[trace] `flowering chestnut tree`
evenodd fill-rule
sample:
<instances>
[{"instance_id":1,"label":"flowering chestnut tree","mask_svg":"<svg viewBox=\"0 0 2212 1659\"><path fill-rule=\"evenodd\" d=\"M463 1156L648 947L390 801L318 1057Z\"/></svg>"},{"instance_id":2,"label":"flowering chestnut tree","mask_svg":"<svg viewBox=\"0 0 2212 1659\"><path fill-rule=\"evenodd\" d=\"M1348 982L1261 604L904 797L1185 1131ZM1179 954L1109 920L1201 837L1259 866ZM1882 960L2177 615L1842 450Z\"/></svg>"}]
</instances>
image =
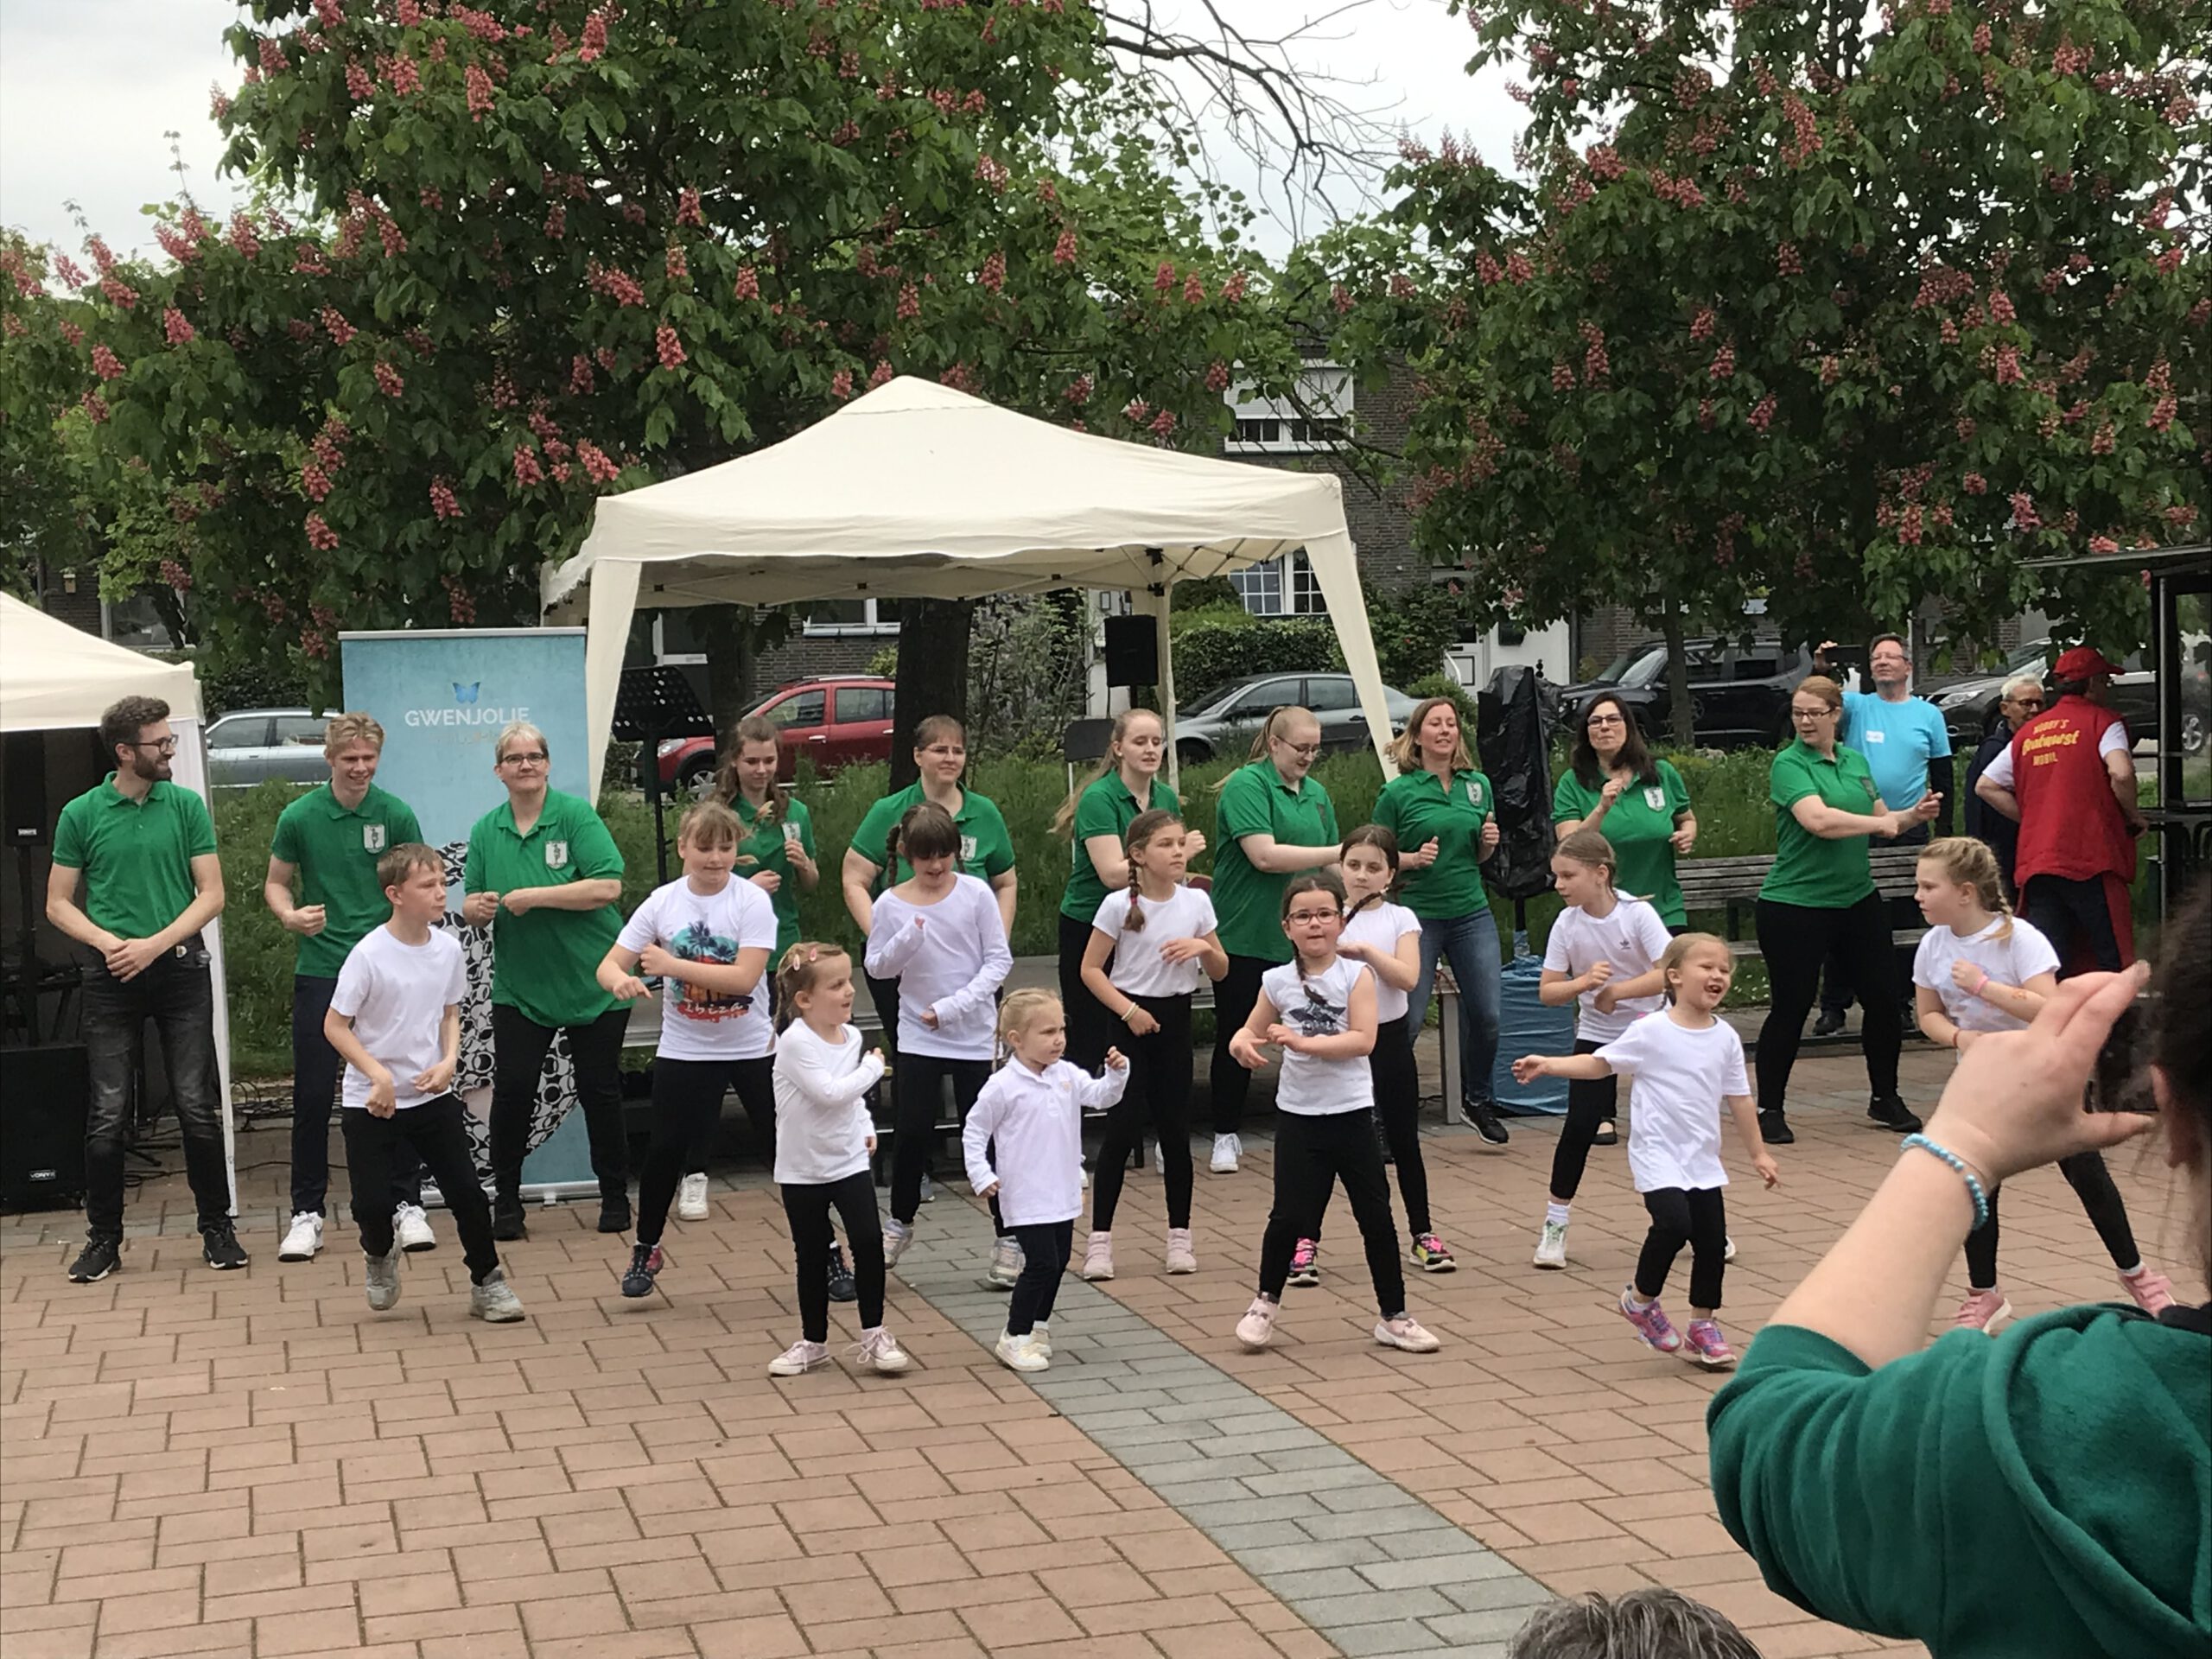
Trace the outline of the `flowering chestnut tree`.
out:
<instances>
[{"instance_id":1,"label":"flowering chestnut tree","mask_svg":"<svg viewBox=\"0 0 2212 1659\"><path fill-rule=\"evenodd\" d=\"M108 467L149 467L193 550L184 569L210 653L302 656L327 693L339 628L518 621L535 617L539 567L575 550L598 496L774 442L897 373L916 374L1088 429L1163 443L1211 442L1222 429L1228 363L1280 378L1292 359L1255 259L1205 226L1237 211L1170 181L1189 160L1109 58L1083 0L743 0L688 8L575 0L259 0L230 33L244 84L214 98L228 156L274 203L219 224L180 203L159 231L167 262L130 266L92 238L82 268L56 254L54 273L84 313L68 398L98 429Z\"/></svg>"},{"instance_id":2,"label":"flowering chestnut tree","mask_svg":"<svg viewBox=\"0 0 2212 1659\"><path fill-rule=\"evenodd\" d=\"M1741 0L1727 9L1656 0L1512 0L1478 18L1477 63L1516 57L1528 67L1530 119L1516 177L1456 148L1408 151L1393 180L1402 193L1380 227L1349 227L1317 246L1343 351L1404 353L1422 379L1408 449L1421 541L1435 557L1465 563L1501 610L1538 623L1603 602L1625 603L1670 639L1676 738L1690 738L1684 626L1735 628L1753 597L1787 632L1818 638L1873 619L1894 625L1935 597L1962 634L1989 640L1999 620L2037 604L2120 645L2141 632L2141 593L2095 573L2031 570L2033 557L2152 545L2202 531L2207 478L2206 223L2187 213L2205 201L2207 0L2047 0L2037 5L1905 0L1862 38L1864 9L1834 0Z\"/></svg>"}]
</instances>

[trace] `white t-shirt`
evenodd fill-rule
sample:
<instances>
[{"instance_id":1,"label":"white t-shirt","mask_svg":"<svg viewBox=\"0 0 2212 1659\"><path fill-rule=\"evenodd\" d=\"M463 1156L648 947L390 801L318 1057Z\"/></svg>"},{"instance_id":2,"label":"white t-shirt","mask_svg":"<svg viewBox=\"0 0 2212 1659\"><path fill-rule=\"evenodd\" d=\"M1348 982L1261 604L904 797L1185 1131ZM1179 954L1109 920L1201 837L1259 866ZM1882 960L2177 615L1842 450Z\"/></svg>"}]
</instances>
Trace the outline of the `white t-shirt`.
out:
<instances>
[{"instance_id":1,"label":"white t-shirt","mask_svg":"<svg viewBox=\"0 0 2212 1659\"><path fill-rule=\"evenodd\" d=\"M466 952L451 932L433 928L426 943L414 946L397 938L386 925L377 925L353 947L342 964L329 1007L352 1021L354 1033L370 1056L391 1073L396 1106L404 1110L435 1097L414 1088L410 1080L442 1059L441 1030L445 1009L463 1002L467 990ZM366 1109L372 1087L370 1077L349 1063L345 1069L340 1096L344 1108Z\"/></svg>"},{"instance_id":2,"label":"white t-shirt","mask_svg":"<svg viewBox=\"0 0 2212 1659\"><path fill-rule=\"evenodd\" d=\"M2009 790L2014 787L2016 774L2012 746L2008 744L1999 752L1981 774L1995 786ZM2123 721L2115 720L2108 723L2100 736L2097 747L2100 758L2117 753L2132 753L2133 743Z\"/></svg>"},{"instance_id":3,"label":"white t-shirt","mask_svg":"<svg viewBox=\"0 0 2212 1659\"><path fill-rule=\"evenodd\" d=\"M1017 1058L1010 1060L988 1080L965 1121L961 1144L970 1184L979 1190L997 1180L1000 1217L1009 1228L1071 1220L1081 1212L1083 1185L1081 1123L1084 1109L1110 1106L1120 1099L1128 1077L1126 1067L1094 1077L1065 1059L1038 1073Z\"/></svg>"},{"instance_id":4,"label":"white t-shirt","mask_svg":"<svg viewBox=\"0 0 2212 1659\"><path fill-rule=\"evenodd\" d=\"M1366 906L1344 926L1342 940L1374 946L1384 954L1395 956L1400 941L1408 934L1420 934L1421 920L1408 908L1386 900ZM1377 972L1375 976L1378 1025L1386 1025L1408 1014L1410 994L1393 987Z\"/></svg>"},{"instance_id":5,"label":"white t-shirt","mask_svg":"<svg viewBox=\"0 0 2212 1659\"><path fill-rule=\"evenodd\" d=\"M1948 925L1931 929L1918 942L1912 969L1913 983L1936 990L1950 1020L1961 1028L1974 1033L2024 1029L2025 1022L1954 982L1952 963L1962 959L1978 965L1993 982L2019 988L2038 974L2057 972L2061 960L2046 937L2024 920L2011 918L2009 937L1999 938L2007 919L1999 916L1974 935L1961 936Z\"/></svg>"},{"instance_id":6,"label":"white t-shirt","mask_svg":"<svg viewBox=\"0 0 2212 1659\"><path fill-rule=\"evenodd\" d=\"M1564 908L1553 924L1541 967L1578 978L1600 959L1611 963L1615 984L1646 974L1656 967L1671 939L1655 907L1643 899L1619 893L1613 909L1601 919L1578 907ZM1663 993L1620 1001L1609 1014L1597 1009L1595 988L1579 995L1577 1038L1605 1045L1622 1034L1637 1019L1666 1007Z\"/></svg>"},{"instance_id":7,"label":"white t-shirt","mask_svg":"<svg viewBox=\"0 0 2212 1659\"><path fill-rule=\"evenodd\" d=\"M1351 990L1361 976L1374 980L1366 965L1339 957L1322 973L1301 975L1297 960L1272 968L1262 976L1262 990L1278 1014L1279 1022L1309 1036L1338 1035L1349 1029ZM1276 1101L1279 1110L1306 1116L1324 1116L1370 1109L1373 1103L1372 1079L1368 1056L1326 1059L1282 1050Z\"/></svg>"},{"instance_id":8,"label":"white t-shirt","mask_svg":"<svg viewBox=\"0 0 2212 1659\"><path fill-rule=\"evenodd\" d=\"M1207 891L1179 884L1166 901L1136 899L1143 917L1142 929L1130 932L1127 927L1133 897L1128 891L1110 892L1093 919L1093 928L1116 941L1109 977L1112 985L1132 996L1166 997L1194 994L1204 974L1197 960L1171 964L1160 959L1160 946L1172 940L1205 937L1217 931L1217 918Z\"/></svg>"},{"instance_id":9,"label":"white t-shirt","mask_svg":"<svg viewBox=\"0 0 2212 1659\"><path fill-rule=\"evenodd\" d=\"M1751 1095L1741 1039L1725 1019L1701 1030L1679 1026L1666 1011L1643 1016L1597 1053L1617 1072L1631 1075L1628 1159L1636 1191L1643 1192L1668 1188L1698 1190L1724 1187L1729 1180L1720 1154L1724 1096Z\"/></svg>"},{"instance_id":10,"label":"white t-shirt","mask_svg":"<svg viewBox=\"0 0 2212 1659\"><path fill-rule=\"evenodd\" d=\"M654 943L682 959L717 965L733 965L742 950L762 949L772 954L779 931L771 897L753 882L732 877L720 893L702 895L692 890L686 877L654 890L625 923L617 939L622 949L639 953ZM747 995L710 991L689 981L671 982L664 987L659 1054L671 1059L706 1061L753 1058L768 1053L774 1041L765 969L762 982Z\"/></svg>"},{"instance_id":11,"label":"white t-shirt","mask_svg":"<svg viewBox=\"0 0 2212 1659\"><path fill-rule=\"evenodd\" d=\"M865 957L867 973L899 981L898 1046L901 1051L938 1058L989 1059L995 1056L996 994L1013 964L995 894L982 880L959 874L950 891L933 904L915 906L893 889L876 899ZM934 1028L921 1022L922 1013L934 1009L938 1023Z\"/></svg>"},{"instance_id":12,"label":"white t-shirt","mask_svg":"<svg viewBox=\"0 0 2212 1659\"><path fill-rule=\"evenodd\" d=\"M794 1019L779 1035L773 1067L777 1131L773 1179L779 1185L828 1185L845 1179L868 1167L868 1140L874 1130L862 1096L883 1076L883 1063L877 1052L862 1052L862 1038L852 1026L841 1027L836 1041L823 1039L801 1019Z\"/></svg>"}]
</instances>

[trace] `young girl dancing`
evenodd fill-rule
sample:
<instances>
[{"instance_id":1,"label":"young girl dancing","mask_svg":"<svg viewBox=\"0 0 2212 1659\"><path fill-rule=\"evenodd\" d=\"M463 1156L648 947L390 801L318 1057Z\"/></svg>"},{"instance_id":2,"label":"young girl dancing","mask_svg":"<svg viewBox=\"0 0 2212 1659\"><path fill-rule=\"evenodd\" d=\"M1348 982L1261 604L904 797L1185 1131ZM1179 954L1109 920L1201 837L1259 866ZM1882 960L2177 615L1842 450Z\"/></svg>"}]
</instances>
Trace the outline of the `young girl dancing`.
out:
<instances>
[{"instance_id":1,"label":"young girl dancing","mask_svg":"<svg viewBox=\"0 0 2212 1659\"><path fill-rule=\"evenodd\" d=\"M1001 1363L1019 1372L1046 1370L1051 1357L1049 1321L1071 1253L1073 1224L1082 1205L1082 1113L1088 1107L1114 1107L1123 1096L1128 1064L1116 1048L1106 1050L1104 1075L1094 1077L1065 1061L1067 1024L1061 1003L1051 992L1026 988L1008 995L999 1017L999 1033L1008 1051L1007 1063L985 1084L963 1128L963 1147L969 1177L976 1192L993 1200L995 1211L1020 1243L1023 1265L1013 1289L1006 1325L994 1349Z\"/></svg>"},{"instance_id":2,"label":"young girl dancing","mask_svg":"<svg viewBox=\"0 0 2212 1659\"><path fill-rule=\"evenodd\" d=\"M1338 955L1368 966L1375 976L1377 1024L1376 1044L1369 1057L1376 1119L1396 1173L1412 1241L1410 1257L1425 1272L1455 1271L1453 1254L1432 1228L1427 1175L1418 1134L1418 1075L1408 1020L1409 992L1419 976L1421 918L1388 899L1398 869L1400 852L1393 831L1371 823L1354 830L1340 844L1340 869L1348 902ZM1319 1283L1317 1237L1298 1241L1287 1283L1299 1286Z\"/></svg>"},{"instance_id":3,"label":"young girl dancing","mask_svg":"<svg viewBox=\"0 0 2212 1659\"><path fill-rule=\"evenodd\" d=\"M1514 1063L1515 1077L1524 1084L1540 1077L1592 1080L1624 1071L1632 1076L1628 1154L1632 1178L1652 1219L1631 1282L1621 1294L1618 1309L1648 1345L1712 1369L1731 1369L1737 1359L1714 1318L1721 1301L1726 1236L1724 1191L1729 1178L1721 1159L1720 1108L1733 1117L1754 1168L1769 1188L1778 1181L1778 1168L1760 1135L1739 1037L1718 1014L1733 973L1727 944L1710 935L1690 933L1671 939L1659 963L1668 1007L1635 1020L1620 1036L1592 1053L1555 1058L1528 1056ZM1685 1334L1675 1332L1657 1301L1672 1267L1686 1242L1694 1250L1690 1294L1693 1317Z\"/></svg>"},{"instance_id":4,"label":"young girl dancing","mask_svg":"<svg viewBox=\"0 0 2212 1659\"><path fill-rule=\"evenodd\" d=\"M799 942L783 954L776 976L779 1040L773 1068L778 1130L774 1173L791 1231L802 1338L769 1364L771 1376L794 1376L829 1363L827 1268L834 1243L831 1209L842 1217L851 1251L861 1335L849 1357L881 1375L908 1370L909 1359L883 1325L886 1264L868 1160L876 1141L864 1096L883 1074L885 1061L880 1049L862 1055L861 1036L849 1023L855 996L851 959L836 944Z\"/></svg>"},{"instance_id":5,"label":"young girl dancing","mask_svg":"<svg viewBox=\"0 0 2212 1659\"><path fill-rule=\"evenodd\" d=\"M1916 869L1916 897L1929 927L1916 949L1912 972L1922 1034L1961 1052L1988 1032L2023 1030L2056 988L2060 958L2045 935L2009 911L1994 854L1978 838L1952 837L1936 840L1921 853ZM2170 1281L2142 1261L2122 1198L2100 1153L2094 1150L2060 1160L2058 1165L2118 1268L2122 1288L2153 1317L2173 1301ZM2012 1313L1998 1281L1998 1194L1991 1192L1987 1223L1967 1234L1968 1294L1955 1315L1956 1326L1993 1333Z\"/></svg>"},{"instance_id":6,"label":"young girl dancing","mask_svg":"<svg viewBox=\"0 0 2212 1659\"><path fill-rule=\"evenodd\" d=\"M1201 972L1217 982L1229 970L1209 893L1184 885L1191 841L1179 817L1166 810L1142 811L1130 822L1123 841L1129 876L1127 890L1109 894L1097 907L1081 963L1081 981L1099 1006L1123 1025L1130 1084L1108 1117L1092 1191L1092 1224L1081 1270L1087 1281L1113 1279L1112 1227L1130 1155L1148 1122L1157 1142L1168 1215L1164 1267L1168 1274L1189 1274L1198 1269L1190 1228L1193 1179L1187 1116L1193 1070L1190 1008Z\"/></svg>"},{"instance_id":7,"label":"young girl dancing","mask_svg":"<svg viewBox=\"0 0 2212 1659\"><path fill-rule=\"evenodd\" d=\"M1334 874L1310 872L1289 878L1282 895L1282 926L1294 952L1293 960L1266 971L1251 1015L1230 1039L1230 1056L1249 1071L1264 1064L1263 1044L1282 1050L1274 1164L1274 1200L1262 1248L1258 1294L1234 1332L1240 1344L1255 1352L1269 1344L1296 1244L1317 1235L1333 1182L1341 1179L1361 1231L1381 1317L1373 1332L1377 1343L1414 1352L1434 1352L1440 1343L1406 1313L1403 1276L1396 1249L1386 1178L1371 1120L1375 1089L1368 1062L1377 1033L1375 976L1370 967L1338 953L1344 925L1344 890Z\"/></svg>"},{"instance_id":8,"label":"young girl dancing","mask_svg":"<svg viewBox=\"0 0 2212 1659\"><path fill-rule=\"evenodd\" d=\"M888 889L874 903L865 959L868 974L899 983L894 1067L895 1117L891 1217L885 1226L887 1262L893 1266L912 1240L944 1087L949 1079L958 1111L964 1119L991 1074L995 996L1013 963L997 899L985 881L955 871L962 839L952 817L942 807L925 801L907 810L892 833L885 850L885 868L895 869L902 858L912 869L912 878ZM1001 1225L988 1273L991 1283L1009 1288L1020 1271L1016 1239Z\"/></svg>"},{"instance_id":9,"label":"young girl dancing","mask_svg":"<svg viewBox=\"0 0 2212 1659\"><path fill-rule=\"evenodd\" d=\"M1574 1055L1588 1055L1618 1038L1635 1020L1664 1006L1663 986L1657 967L1670 942L1668 928L1652 905L1615 890L1616 857L1611 844L1598 831L1583 828L1562 838L1551 861L1554 885L1566 907L1553 925L1544 957L1538 996L1548 1007L1579 1002ZM1533 1263L1540 1268L1563 1269L1567 1264L1566 1241L1572 1204L1601 1126L1617 1116L1618 1078L1608 1071L1595 1078L1577 1077L1569 1082L1567 1117L1554 1156L1547 1210Z\"/></svg>"},{"instance_id":10,"label":"young girl dancing","mask_svg":"<svg viewBox=\"0 0 2212 1659\"><path fill-rule=\"evenodd\" d=\"M728 807L708 801L687 810L679 825L678 845L684 876L652 892L624 925L597 970L598 982L614 997L631 1001L652 994L641 974L664 981L663 1020L652 1073L653 1139L641 1174L634 1246L620 1293L633 1299L650 1295L664 1262L660 1243L671 1204L696 1147L709 1141L728 1090L738 1092L758 1142L772 1158L774 1136L773 1037L762 979L778 930L772 901L759 886L732 877L742 829Z\"/></svg>"}]
</instances>

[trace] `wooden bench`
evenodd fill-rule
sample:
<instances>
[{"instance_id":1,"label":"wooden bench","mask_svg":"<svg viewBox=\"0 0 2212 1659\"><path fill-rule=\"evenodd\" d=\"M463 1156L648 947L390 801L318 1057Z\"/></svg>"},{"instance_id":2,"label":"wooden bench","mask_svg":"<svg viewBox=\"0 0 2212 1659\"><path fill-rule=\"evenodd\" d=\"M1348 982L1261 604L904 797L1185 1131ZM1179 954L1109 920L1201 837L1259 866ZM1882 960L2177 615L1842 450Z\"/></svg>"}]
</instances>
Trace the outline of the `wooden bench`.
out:
<instances>
[{"instance_id":1,"label":"wooden bench","mask_svg":"<svg viewBox=\"0 0 2212 1659\"><path fill-rule=\"evenodd\" d=\"M1687 910L1693 914L1723 910L1727 916L1723 936L1728 940L1732 957L1741 959L1761 956L1753 925L1751 937L1745 938L1746 912L1752 909L1762 885L1776 861L1773 854L1686 861L1678 866L1677 874ZM1878 848L1870 852L1871 871L1878 893L1886 899L1913 897L1919 847ZM1892 929L1892 942L1900 946L1916 944L1927 930L1923 927Z\"/></svg>"}]
</instances>

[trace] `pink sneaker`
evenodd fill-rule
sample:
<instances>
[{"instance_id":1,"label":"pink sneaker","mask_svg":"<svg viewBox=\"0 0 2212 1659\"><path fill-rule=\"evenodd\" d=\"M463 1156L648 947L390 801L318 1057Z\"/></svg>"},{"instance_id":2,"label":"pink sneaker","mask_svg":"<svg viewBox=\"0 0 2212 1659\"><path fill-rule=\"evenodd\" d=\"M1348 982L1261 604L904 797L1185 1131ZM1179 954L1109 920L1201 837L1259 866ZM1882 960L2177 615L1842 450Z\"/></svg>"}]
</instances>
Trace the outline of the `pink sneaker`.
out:
<instances>
[{"instance_id":1,"label":"pink sneaker","mask_svg":"<svg viewBox=\"0 0 2212 1659\"><path fill-rule=\"evenodd\" d=\"M1298 1241L1294 1251L1287 1282L1292 1287L1312 1287L1319 1284L1318 1257L1318 1243L1314 1239L1302 1238Z\"/></svg>"},{"instance_id":2,"label":"pink sneaker","mask_svg":"<svg viewBox=\"0 0 2212 1659\"><path fill-rule=\"evenodd\" d=\"M1274 1321L1279 1311L1279 1305L1262 1297L1256 1297L1235 1329L1236 1338L1247 1351L1258 1351L1267 1347L1271 1340Z\"/></svg>"},{"instance_id":3,"label":"pink sneaker","mask_svg":"<svg viewBox=\"0 0 2212 1659\"><path fill-rule=\"evenodd\" d=\"M2122 1287L2144 1312L2155 1318L2175 1302L2170 1281L2166 1276L2145 1266L2132 1275L2124 1274L2119 1275Z\"/></svg>"},{"instance_id":4,"label":"pink sneaker","mask_svg":"<svg viewBox=\"0 0 2212 1659\"><path fill-rule=\"evenodd\" d=\"M1110 1231L1092 1231L1089 1236L1080 1273L1084 1281L1092 1282L1110 1281L1116 1276Z\"/></svg>"},{"instance_id":5,"label":"pink sneaker","mask_svg":"<svg viewBox=\"0 0 2212 1659\"><path fill-rule=\"evenodd\" d=\"M1682 1344L1682 1338L1673 1327L1656 1300L1640 1309L1632 1305L1632 1290L1624 1289L1618 1303L1618 1310L1635 1327L1640 1338L1646 1344L1661 1352L1672 1353L1679 1351Z\"/></svg>"},{"instance_id":6,"label":"pink sneaker","mask_svg":"<svg viewBox=\"0 0 2212 1659\"><path fill-rule=\"evenodd\" d=\"M1978 1330L1993 1336L1999 1325L2012 1316L2012 1309L1998 1287L1993 1287L1987 1290L1971 1292L1961 1305L1955 1318L1955 1328Z\"/></svg>"},{"instance_id":7,"label":"pink sneaker","mask_svg":"<svg viewBox=\"0 0 2212 1659\"><path fill-rule=\"evenodd\" d=\"M1688 1325L1684 1337L1685 1357L1707 1369L1725 1370L1735 1368L1738 1357L1715 1320L1694 1319Z\"/></svg>"}]
</instances>

